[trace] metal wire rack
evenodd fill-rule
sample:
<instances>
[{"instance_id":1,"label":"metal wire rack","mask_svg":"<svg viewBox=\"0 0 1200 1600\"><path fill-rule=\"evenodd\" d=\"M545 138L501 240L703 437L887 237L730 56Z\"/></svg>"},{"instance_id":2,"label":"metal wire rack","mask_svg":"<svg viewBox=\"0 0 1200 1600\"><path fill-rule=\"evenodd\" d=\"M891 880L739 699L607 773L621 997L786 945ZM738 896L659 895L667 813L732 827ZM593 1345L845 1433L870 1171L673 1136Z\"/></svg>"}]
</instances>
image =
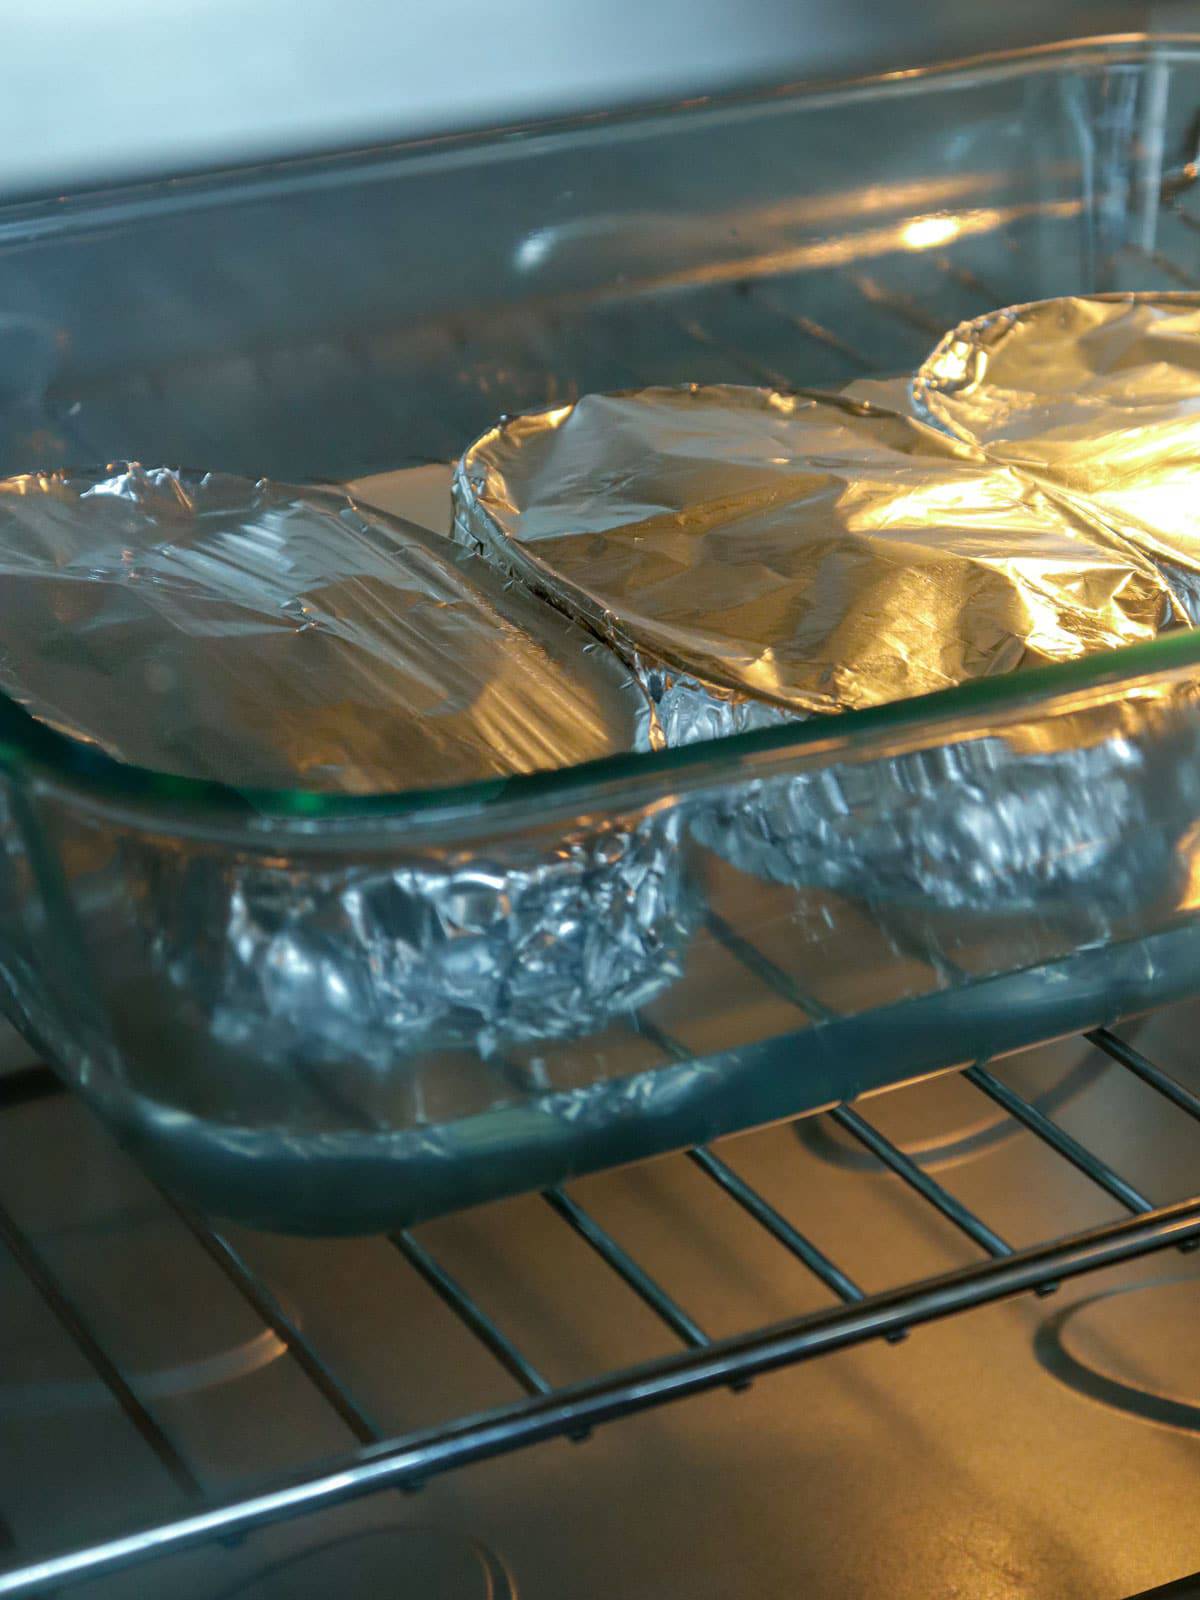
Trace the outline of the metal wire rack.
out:
<instances>
[{"instance_id":1,"label":"metal wire rack","mask_svg":"<svg viewBox=\"0 0 1200 1600\"><path fill-rule=\"evenodd\" d=\"M1172 1246L1200 1245L1200 1196L1160 1206L1052 1118L1037 1100L1014 1090L989 1066L978 1062L963 1072L965 1081L1121 1205L1126 1218L1018 1250L885 1135L861 1107L839 1104L826 1115L918 1198L956 1226L980 1252L980 1260L944 1274L871 1295L711 1147L694 1148L687 1157L703 1177L833 1293L833 1308L716 1340L567 1189L545 1191L543 1202L669 1330L679 1350L628 1370L604 1371L581 1383L556 1389L485 1307L411 1231L396 1233L389 1242L524 1392L514 1404L408 1435L384 1438L272 1288L219 1229L163 1197L344 1426L357 1448L336 1460L215 1504L205 1502L198 1474L104 1346L103 1340L25 1229L0 1206L0 1241L156 1458L184 1506L178 1516L48 1558L22 1561L10 1530L4 1546L9 1568L0 1573L0 1596L54 1592L88 1578L388 1488L417 1489L434 1475L557 1437L582 1440L598 1425L714 1388L738 1390L767 1372L874 1339L900 1340L921 1324L1027 1291L1045 1295L1069 1278ZM1102 1027L1086 1036L1110 1060L1185 1116L1200 1122L1200 1097L1115 1033ZM49 1070L39 1065L0 1079L0 1113L62 1091Z\"/></svg>"},{"instance_id":2,"label":"metal wire rack","mask_svg":"<svg viewBox=\"0 0 1200 1600\"><path fill-rule=\"evenodd\" d=\"M861 1105L836 1105L825 1116L923 1203L955 1226L980 1253L977 1260L944 1274L870 1294L712 1147L696 1147L687 1158L708 1183L833 1293L833 1307L717 1340L566 1188L547 1190L543 1202L662 1323L679 1347L672 1354L556 1388L487 1309L413 1232L396 1233L390 1244L523 1392L513 1404L406 1435L384 1437L264 1276L209 1222L164 1199L345 1428L355 1447L339 1458L215 1503L205 1499L199 1475L128 1377L27 1230L0 1205L0 1242L160 1464L182 1502L179 1515L48 1557L26 1560L0 1509L0 1597L59 1592L81 1581L388 1488L416 1489L435 1475L558 1437L583 1441L596 1426L708 1390L742 1388L768 1372L875 1339L902 1340L918 1326L1024 1292L1047 1294L1069 1278L1164 1249L1200 1245L1200 1195L1160 1205L1054 1120L1050 1105L1015 1091L984 1061L963 1071L965 1083L1115 1201L1128 1215L1102 1225L1018 1249L881 1131ZM987 279L969 261L944 254L931 258L926 295L883 283L869 272L838 272L834 298L853 303L840 325L857 330L851 341L789 302L786 282L732 286L715 295L660 301L644 314L622 307L575 325L543 321L514 369L539 374L539 390L516 397L524 405L555 397L552 374L562 366L584 375L583 386L676 379L661 353L692 376L788 384L800 374L828 385L911 362L952 319L1011 299L1001 249ZM453 382L407 434L415 459L444 457L496 410L496 397L480 374L497 363L493 350L476 359L459 334ZM1200 1123L1200 1097L1111 1030L1100 1028L1086 1036L1111 1061L1184 1116ZM398 386L383 382L379 354L349 339L335 354L358 393L369 378L387 418ZM0 1113L64 1092L49 1069L40 1065L0 1079ZM144 401L169 418L172 374L154 374L108 412L116 428ZM1158 253L1135 262L1139 274L1195 286L1200 277L1170 255ZM1200 224L1172 198L1171 215L1191 234ZM860 331L870 319L888 330L881 342ZM88 437L91 455L114 454L105 440ZM770 963L750 952L760 980ZM85 403L79 430L85 435L93 409ZM268 360L254 382L270 380Z\"/></svg>"}]
</instances>

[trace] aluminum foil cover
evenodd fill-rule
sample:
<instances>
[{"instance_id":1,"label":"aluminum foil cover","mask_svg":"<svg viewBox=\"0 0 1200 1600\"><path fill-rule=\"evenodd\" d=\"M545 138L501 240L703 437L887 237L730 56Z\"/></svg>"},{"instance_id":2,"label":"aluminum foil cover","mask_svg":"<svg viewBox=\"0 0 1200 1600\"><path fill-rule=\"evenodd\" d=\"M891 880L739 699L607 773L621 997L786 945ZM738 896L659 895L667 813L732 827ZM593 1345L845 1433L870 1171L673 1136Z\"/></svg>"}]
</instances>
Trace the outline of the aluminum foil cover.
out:
<instances>
[{"instance_id":1,"label":"aluminum foil cover","mask_svg":"<svg viewBox=\"0 0 1200 1600\"><path fill-rule=\"evenodd\" d=\"M860 761L837 759L810 773L733 787L698 813L694 825L699 838L747 872L792 885L819 885L873 901L996 915L1064 906L1094 938L1180 886L1179 837L1200 810L1200 709L1177 690L1170 698L1141 694L1096 710L1034 720Z\"/></svg>"},{"instance_id":2,"label":"aluminum foil cover","mask_svg":"<svg viewBox=\"0 0 1200 1600\"><path fill-rule=\"evenodd\" d=\"M128 763L243 787L390 792L564 766L652 743L651 709L619 664L553 610L504 585L492 569L435 535L359 507L342 493L132 466L93 475L28 475L0 482L0 687L42 719Z\"/></svg>"},{"instance_id":3,"label":"aluminum foil cover","mask_svg":"<svg viewBox=\"0 0 1200 1600\"><path fill-rule=\"evenodd\" d=\"M1200 622L1200 295L1124 294L1054 300L1006 309L963 324L948 334L921 368L914 383L915 406L929 421L998 465L1013 466L1113 542L1148 556L1161 570L1192 623Z\"/></svg>"},{"instance_id":4,"label":"aluminum foil cover","mask_svg":"<svg viewBox=\"0 0 1200 1600\"><path fill-rule=\"evenodd\" d=\"M927 693L967 680L1148 639L1178 618L1167 586L1146 557L1100 536L1020 474L906 416L858 402L824 403L763 389L696 386L587 397L574 405L506 420L467 451L455 476L456 534L476 542L617 646L656 698L668 743L734 731L768 720L857 708Z\"/></svg>"},{"instance_id":5,"label":"aluminum foil cover","mask_svg":"<svg viewBox=\"0 0 1200 1600\"><path fill-rule=\"evenodd\" d=\"M974 440L953 439L894 407L896 385L870 385L829 404L744 387L661 389L609 396L500 424L466 454L456 477L456 526L614 643L644 677L671 743L737 731L764 721L879 704L1032 664L1059 661L1150 638L1184 619L1168 584L1144 553L1109 535L1010 464L988 462ZM1119 734L1068 749L1026 749L1018 732L731 788L696 813L695 833L745 870L791 884L817 884L879 899L927 899L948 907L1030 906L1102 877L1114 903L1164 863L1161 836L1146 834L1153 863L1128 849L1144 784L1139 745Z\"/></svg>"},{"instance_id":6,"label":"aluminum foil cover","mask_svg":"<svg viewBox=\"0 0 1200 1600\"><path fill-rule=\"evenodd\" d=\"M649 702L619 661L576 626L443 538L360 508L342 493L131 465L89 475L33 475L0 482L0 686L39 717L127 762L240 786L394 791L531 771L652 745L658 739ZM198 1024L269 1059L352 1056L382 1065L411 1043L571 1032L645 999L678 974L687 929L685 867L670 820L652 816L513 843L485 861L472 851L356 856L351 848L290 859L283 844L261 854L145 847L145 860L127 864L144 900L139 921L156 939L155 964L199 1007Z\"/></svg>"},{"instance_id":7,"label":"aluminum foil cover","mask_svg":"<svg viewBox=\"0 0 1200 1600\"><path fill-rule=\"evenodd\" d=\"M695 917L688 843L678 811L667 811L600 828L583 823L535 833L484 856L465 851L418 855L398 849L383 858L237 857L214 851L168 852L149 846L125 869L144 899L143 924L155 930L151 964L182 997L185 1008L221 1047L258 1062L356 1065L376 1072L402 1068L405 1053L461 1045L491 1057L506 1041L579 1037L648 1002L680 976Z\"/></svg>"}]
</instances>

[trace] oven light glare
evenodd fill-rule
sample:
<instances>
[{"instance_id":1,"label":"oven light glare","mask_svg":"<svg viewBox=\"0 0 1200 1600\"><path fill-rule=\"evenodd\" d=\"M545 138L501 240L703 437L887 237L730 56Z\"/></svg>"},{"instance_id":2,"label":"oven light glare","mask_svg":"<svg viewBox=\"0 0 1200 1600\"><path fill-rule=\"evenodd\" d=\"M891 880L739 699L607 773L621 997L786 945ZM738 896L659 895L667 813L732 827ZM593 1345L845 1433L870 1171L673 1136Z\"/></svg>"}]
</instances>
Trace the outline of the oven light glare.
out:
<instances>
[{"instance_id":1,"label":"oven light glare","mask_svg":"<svg viewBox=\"0 0 1200 1600\"><path fill-rule=\"evenodd\" d=\"M936 247L948 243L958 235L962 227L961 219L952 215L941 214L918 217L904 225L900 231L901 241L904 247L913 250L921 250Z\"/></svg>"}]
</instances>

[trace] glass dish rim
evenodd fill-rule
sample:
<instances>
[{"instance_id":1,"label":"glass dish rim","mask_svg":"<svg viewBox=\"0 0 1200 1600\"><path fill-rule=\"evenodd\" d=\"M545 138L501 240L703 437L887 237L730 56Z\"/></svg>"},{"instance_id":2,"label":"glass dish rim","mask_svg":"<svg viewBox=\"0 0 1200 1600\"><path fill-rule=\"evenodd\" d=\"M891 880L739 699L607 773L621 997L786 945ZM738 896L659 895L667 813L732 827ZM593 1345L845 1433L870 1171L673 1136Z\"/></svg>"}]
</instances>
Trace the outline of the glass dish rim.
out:
<instances>
[{"instance_id":1,"label":"glass dish rim","mask_svg":"<svg viewBox=\"0 0 1200 1600\"><path fill-rule=\"evenodd\" d=\"M941 728L961 734L963 722L974 722L980 735L1025 712L1047 711L1054 703L1200 668L1200 627L1173 631L1151 641L1066 662L983 678L923 696L696 743L666 751L622 753L573 766L455 786L359 794L305 790L256 789L179 776L122 762L40 721L0 691L0 773L60 784L92 801L142 811L148 807L168 832L176 822L209 821L217 827L247 823L260 838L264 824L276 841L291 830L306 836L321 823L360 823L364 828L412 820L418 827L467 818L508 820L514 808L523 816L543 820L556 808L609 810L609 791L622 789L622 810L655 804L677 787L716 786L734 779L746 780L821 748L827 754L858 754L873 742Z\"/></svg>"}]
</instances>

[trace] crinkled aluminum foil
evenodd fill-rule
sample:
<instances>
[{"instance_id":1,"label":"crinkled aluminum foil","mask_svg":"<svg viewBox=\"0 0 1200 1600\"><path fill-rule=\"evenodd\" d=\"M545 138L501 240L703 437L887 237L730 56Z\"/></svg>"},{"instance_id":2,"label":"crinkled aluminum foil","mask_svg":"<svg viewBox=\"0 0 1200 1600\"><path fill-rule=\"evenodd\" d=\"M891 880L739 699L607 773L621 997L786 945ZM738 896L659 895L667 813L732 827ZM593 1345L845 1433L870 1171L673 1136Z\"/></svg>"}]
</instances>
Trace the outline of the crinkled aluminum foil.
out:
<instances>
[{"instance_id":1,"label":"crinkled aluminum foil","mask_svg":"<svg viewBox=\"0 0 1200 1600\"><path fill-rule=\"evenodd\" d=\"M440 786L567 765L653 743L653 713L620 665L552 610L503 584L492 569L437 536L358 506L342 493L133 466L103 473L24 476L0 482L0 686L40 718L128 763L243 787L372 792Z\"/></svg>"},{"instance_id":2,"label":"crinkled aluminum foil","mask_svg":"<svg viewBox=\"0 0 1200 1600\"><path fill-rule=\"evenodd\" d=\"M1005 309L963 324L948 334L917 374L913 389L917 408L928 420L998 465L1013 466L1114 542L1148 556L1162 571L1192 623L1200 622L1200 295L1123 294L1053 300Z\"/></svg>"},{"instance_id":3,"label":"crinkled aluminum foil","mask_svg":"<svg viewBox=\"0 0 1200 1600\"><path fill-rule=\"evenodd\" d=\"M657 699L668 743L740 730L773 718L840 711L920 695L970 679L1149 639L1178 618L1167 586L1144 556L1112 546L1012 469L985 464L972 452L908 417L852 402L824 404L763 389L715 385L590 396L574 405L511 419L490 430L465 454L455 477L456 529L615 644Z\"/></svg>"},{"instance_id":4,"label":"crinkled aluminum foil","mask_svg":"<svg viewBox=\"0 0 1200 1600\"><path fill-rule=\"evenodd\" d=\"M506 584L489 565L440 537L357 507L345 494L132 466L94 475L34 475L0 482L0 685L39 717L127 762L243 786L392 791L530 771L651 745L658 737L650 704L619 661L553 609ZM264 1059L358 1059L381 1067L415 1044L573 1033L644 1000L678 975L689 922L686 864L672 819L654 816L515 842L492 859L435 851L288 857L283 844L258 856L145 841L143 859L124 863L156 965L220 1040L253 1049Z\"/></svg>"},{"instance_id":5,"label":"crinkled aluminum foil","mask_svg":"<svg viewBox=\"0 0 1200 1600\"><path fill-rule=\"evenodd\" d=\"M500 424L466 453L456 476L456 528L614 643L648 686L671 744L738 731L772 721L893 701L980 677L1145 640L1184 620L1167 584L1146 556L1104 535L1010 466L985 463L979 450L871 401L894 390L878 384L858 397L827 404L752 388L662 389L602 397ZM787 883L821 885L882 899L926 898L946 907L1030 906L1102 877L1109 898L1149 885L1165 851L1156 835L1131 852L1143 779L1139 745L1122 736L1083 747L1031 752L999 736L730 790L696 813L695 833L745 870Z\"/></svg>"},{"instance_id":6,"label":"crinkled aluminum foil","mask_svg":"<svg viewBox=\"0 0 1200 1600\"><path fill-rule=\"evenodd\" d=\"M1145 696L1106 708L1105 717L1065 716L1058 725L1059 738L1044 747L1026 725L858 763L847 757L812 773L748 785L715 799L696 819L697 836L748 872L789 884L818 885L881 902L928 904L959 911L1027 911L1056 902L1072 904L1102 926L1169 891L1178 866L1175 849L1181 821L1200 810L1200 738L1174 698L1160 706Z\"/></svg>"},{"instance_id":7,"label":"crinkled aluminum foil","mask_svg":"<svg viewBox=\"0 0 1200 1600\"><path fill-rule=\"evenodd\" d=\"M381 1070L396 1063L397 1050L462 1043L491 1053L505 1040L568 1037L595 1030L608 1019L645 1003L681 974L692 915L689 867L679 816L668 812L604 829L580 827L522 842L484 861L467 853L405 858L399 848L383 860L246 859L219 853L149 853L139 867L156 933L152 962L222 1046L262 1058L306 1062L356 1062Z\"/></svg>"}]
</instances>

